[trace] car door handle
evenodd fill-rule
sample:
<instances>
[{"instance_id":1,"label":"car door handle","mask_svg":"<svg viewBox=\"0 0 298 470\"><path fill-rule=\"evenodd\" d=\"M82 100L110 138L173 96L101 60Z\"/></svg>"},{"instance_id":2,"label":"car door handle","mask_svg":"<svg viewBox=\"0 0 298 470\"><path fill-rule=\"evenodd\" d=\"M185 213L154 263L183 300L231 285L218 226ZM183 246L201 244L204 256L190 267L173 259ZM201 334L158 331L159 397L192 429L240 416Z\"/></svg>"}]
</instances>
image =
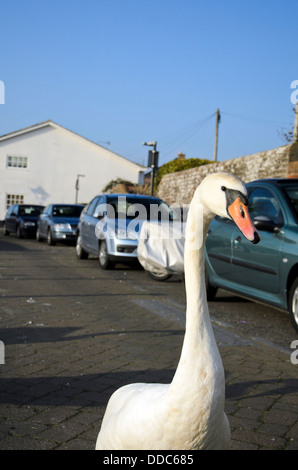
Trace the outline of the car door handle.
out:
<instances>
[{"instance_id":1,"label":"car door handle","mask_svg":"<svg viewBox=\"0 0 298 470\"><path fill-rule=\"evenodd\" d=\"M242 240L241 236L238 236L234 241L234 245L238 245L241 241Z\"/></svg>"}]
</instances>

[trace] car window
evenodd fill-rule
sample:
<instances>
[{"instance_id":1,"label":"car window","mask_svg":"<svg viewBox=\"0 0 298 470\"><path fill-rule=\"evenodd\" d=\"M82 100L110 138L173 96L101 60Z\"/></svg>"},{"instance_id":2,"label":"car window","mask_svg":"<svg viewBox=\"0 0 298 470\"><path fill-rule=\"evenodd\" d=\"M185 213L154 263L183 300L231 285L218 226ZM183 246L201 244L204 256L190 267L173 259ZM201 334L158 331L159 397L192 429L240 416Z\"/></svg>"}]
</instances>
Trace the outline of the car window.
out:
<instances>
[{"instance_id":1,"label":"car window","mask_svg":"<svg viewBox=\"0 0 298 470\"><path fill-rule=\"evenodd\" d=\"M8 209L7 216L10 216L12 214L14 207L14 205L13 205Z\"/></svg>"},{"instance_id":2,"label":"car window","mask_svg":"<svg viewBox=\"0 0 298 470\"><path fill-rule=\"evenodd\" d=\"M178 216L170 208L165 202L158 198L154 199L134 197L118 196L109 196L107 202L108 216L109 218L109 207L111 210L111 214L117 218L124 218L133 219L137 216L139 219L156 220L163 220L167 221L172 220L178 220Z\"/></svg>"},{"instance_id":3,"label":"car window","mask_svg":"<svg viewBox=\"0 0 298 470\"><path fill-rule=\"evenodd\" d=\"M100 198L96 200L96 203L94 211L92 213L93 216L97 218L98 218L98 214L103 212L103 206L105 201L104 197L100 197Z\"/></svg>"},{"instance_id":4,"label":"car window","mask_svg":"<svg viewBox=\"0 0 298 470\"><path fill-rule=\"evenodd\" d=\"M92 200L87 209L87 214L89 215L93 215L95 207L96 207L99 199L99 197L97 197Z\"/></svg>"},{"instance_id":5,"label":"car window","mask_svg":"<svg viewBox=\"0 0 298 470\"><path fill-rule=\"evenodd\" d=\"M48 215L49 215L51 214L51 210L52 206L50 206L46 207L43 211L43 214Z\"/></svg>"},{"instance_id":6,"label":"car window","mask_svg":"<svg viewBox=\"0 0 298 470\"><path fill-rule=\"evenodd\" d=\"M19 215L34 216L36 216L40 214L43 208L41 207L43 206L25 205L19 207Z\"/></svg>"},{"instance_id":7,"label":"car window","mask_svg":"<svg viewBox=\"0 0 298 470\"><path fill-rule=\"evenodd\" d=\"M279 226L283 225L283 218L279 203L277 199L272 192L264 188L256 188L251 191L249 198L249 212L252 219L259 219L271 221L275 224Z\"/></svg>"},{"instance_id":8,"label":"car window","mask_svg":"<svg viewBox=\"0 0 298 470\"><path fill-rule=\"evenodd\" d=\"M297 216L298 216L298 189L297 185L287 185L289 186L284 186L284 190L285 190L289 198L291 206L292 206Z\"/></svg>"},{"instance_id":9,"label":"car window","mask_svg":"<svg viewBox=\"0 0 298 470\"><path fill-rule=\"evenodd\" d=\"M12 215L18 215L18 206L16 205L13 206Z\"/></svg>"},{"instance_id":10,"label":"car window","mask_svg":"<svg viewBox=\"0 0 298 470\"><path fill-rule=\"evenodd\" d=\"M65 218L78 217L80 216L82 210L82 206L64 205L59 205L57 206L53 206L53 210L52 213L54 217L61 217Z\"/></svg>"}]
</instances>

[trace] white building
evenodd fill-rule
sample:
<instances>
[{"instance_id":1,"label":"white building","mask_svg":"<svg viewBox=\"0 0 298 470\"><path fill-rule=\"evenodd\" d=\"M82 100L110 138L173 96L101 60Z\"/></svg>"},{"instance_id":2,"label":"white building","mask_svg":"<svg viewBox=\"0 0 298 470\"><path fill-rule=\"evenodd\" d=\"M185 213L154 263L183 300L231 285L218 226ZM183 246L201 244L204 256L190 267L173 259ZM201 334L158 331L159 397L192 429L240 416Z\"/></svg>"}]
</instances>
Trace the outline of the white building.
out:
<instances>
[{"instance_id":1,"label":"white building","mask_svg":"<svg viewBox=\"0 0 298 470\"><path fill-rule=\"evenodd\" d=\"M49 120L5 135L0 137L0 220L4 219L7 209L12 203L22 203L46 205L52 203L88 203L92 197L101 192L106 185L112 180L120 178L136 183L142 183L142 179L145 168Z\"/></svg>"}]
</instances>

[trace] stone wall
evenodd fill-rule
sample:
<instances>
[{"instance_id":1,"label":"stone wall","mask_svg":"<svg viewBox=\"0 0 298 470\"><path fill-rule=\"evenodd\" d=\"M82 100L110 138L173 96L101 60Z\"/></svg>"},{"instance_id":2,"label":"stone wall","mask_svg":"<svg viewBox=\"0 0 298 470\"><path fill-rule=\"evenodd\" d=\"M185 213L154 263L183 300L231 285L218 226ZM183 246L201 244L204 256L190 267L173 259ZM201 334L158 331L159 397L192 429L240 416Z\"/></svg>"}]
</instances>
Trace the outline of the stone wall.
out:
<instances>
[{"instance_id":1,"label":"stone wall","mask_svg":"<svg viewBox=\"0 0 298 470\"><path fill-rule=\"evenodd\" d=\"M273 178L298 177L298 143L294 143L269 150L221 162L215 162L210 164L195 168L165 175L160 182L157 195L171 205L173 204L181 206L190 203L191 199L196 188L204 177L210 173L222 171L229 172L234 174L241 178L244 183L262 178Z\"/></svg>"}]
</instances>

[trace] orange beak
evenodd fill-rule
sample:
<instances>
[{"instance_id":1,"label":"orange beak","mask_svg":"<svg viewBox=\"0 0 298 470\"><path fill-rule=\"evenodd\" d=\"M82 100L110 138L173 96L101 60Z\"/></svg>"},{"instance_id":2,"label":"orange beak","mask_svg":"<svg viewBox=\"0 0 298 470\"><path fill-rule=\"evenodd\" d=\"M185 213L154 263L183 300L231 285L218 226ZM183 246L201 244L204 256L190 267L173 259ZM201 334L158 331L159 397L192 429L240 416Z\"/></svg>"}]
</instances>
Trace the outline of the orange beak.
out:
<instances>
[{"instance_id":1,"label":"orange beak","mask_svg":"<svg viewBox=\"0 0 298 470\"><path fill-rule=\"evenodd\" d=\"M231 217L237 226L246 238L250 241L255 244L259 242L261 238L258 232L254 226L251 220L248 210L247 206L242 203L240 197L237 197L235 201L228 207L228 212Z\"/></svg>"}]
</instances>

